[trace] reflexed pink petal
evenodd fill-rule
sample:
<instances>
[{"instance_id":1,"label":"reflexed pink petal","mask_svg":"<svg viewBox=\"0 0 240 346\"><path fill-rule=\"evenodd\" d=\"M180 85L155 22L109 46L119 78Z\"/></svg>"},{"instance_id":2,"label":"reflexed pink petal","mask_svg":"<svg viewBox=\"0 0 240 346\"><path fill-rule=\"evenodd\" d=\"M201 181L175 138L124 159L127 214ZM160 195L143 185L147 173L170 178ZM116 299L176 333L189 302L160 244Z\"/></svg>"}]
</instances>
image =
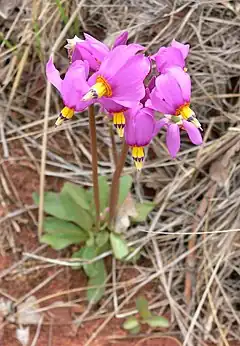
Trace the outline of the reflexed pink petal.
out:
<instances>
[{"instance_id":1,"label":"reflexed pink petal","mask_svg":"<svg viewBox=\"0 0 240 346\"><path fill-rule=\"evenodd\" d=\"M175 110L176 110L174 106L166 102L166 100L164 97L163 90L159 89L158 89L155 87L151 93L150 96L150 100L147 100L147 102L145 104L146 107L152 108L162 113L171 114L175 114Z\"/></svg>"},{"instance_id":2,"label":"reflexed pink petal","mask_svg":"<svg viewBox=\"0 0 240 346\"><path fill-rule=\"evenodd\" d=\"M124 113L126 118L125 135L125 139L128 145L133 146L137 145L138 146L144 146L150 143L150 142L153 137L153 133L155 122L153 115L154 115L152 110L146 108L142 108L136 107L138 108L130 109Z\"/></svg>"},{"instance_id":3,"label":"reflexed pink petal","mask_svg":"<svg viewBox=\"0 0 240 346\"><path fill-rule=\"evenodd\" d=\"M190 47L190 45L188 44L184 44L179 42L175 40L173 40L171 44L171 47L174 47L180 50L184 59L186 59L188 55Z\"/></svg>"},{"instance_id":4,"label":"reflexed pink petal","mask_svg":"<svg viewBox=\"0 0 240 346\"><path fill-rule=\"evenodd\" d=\"M156 136L158 133L162 128L163 127L169 123L169 120L167 118L163 118L155 122L154 133L153 131L153 136Z\"/></svg>"},{"instance_id":5,"label":"reflexed pink petal","mask_svg":"<svg viewBox=\"0 0 240 346\"><path fill-rule=\"evenodd\" d=\"M130 57L125 54L126 52L126 47L128 46L118 46L109 53L104 60L101 65L99 71L99 75L103 75L105 78L110 80L117 72L126 62L129 58Z\"/></svg>"},{"instance_id":6,"label":"reflexed pink petal","mask_svg":"<svg viewBox=\"0 0 240 346\"><path fill-rule=\"evenodd\" d=\"M112 48L113 49L118 46L121 45L126 45L128 38L128 33L129 32L125 31L123 32L116 38Z\"/></svg>"},{"instance_id":7,"label":"reflexed pink petal","mask_svg":"<svg viewBox=\"0 0 240 346\"><path fill-rule=\"evenodd\" d=\"M177 82L181 90L182 95L184 103L186 102L190 102L191 94L191 80L189 74L183 71L181 68L177 67L174 67L167 69L167 74L172 76Z\"/></svg>"},{"instance_id":8,"label":"reflexed pink petal","mask_svg":"<svg viewBox=\"0 0 240 346\"><path fill-rule=\"evenodd\" d=\"M139 52L143 52L141 51L145 50L145 47L141 45L133 43L134 44L130 44L125 47L127 47L126 52L126 53L129 57L138 53Z\"/></svg>"},{"instance_id":9,"label":"reflexed pink petal","mask_svg":"<svg viewBox=\"0 0 240 346\"><path fill-rule=\"evenodd\" d=\"M84 33L84 36L86 40L90 45L90 51L96 59L102 62L104 58L105 58L109 51L109 49L105 44L91 36L91 35Z\"/></svg>"},{"instance_id":10,"label":"reflexed pink petal","mask_svg":"<svg viewBox=\"0 0 240 346\"><path fill-rule=\"evenodd\" d=\"M185 61L181 52L179 49L172 47L161 47L155 57L155 59L158 71L161 73L165 73L167 68L174 66L178 66L182 68L184 68L185 65Z\"/></svg>"},{"instance_id":11,"label":"reflexed pink petal","mask_svg":"<svg viewBox=\"0 0 240 346\"><path fill-rule=\"evenodd\" d=\"M61 91L62 79L61 79L59 71L58 71L53 63L53 60L51 56L50 58L46 65L46 73L48 81L57 88L60 93L61 93Z\"/></svg>"},{"instance_id":12,"label":"reflexed pink petal","mask_svg":"<svg viewBox=\"0 0 240 346\"><path fill-rule=\"evenodd\" d=\"M82 109L82 104L80 104L83 95L89 90L89 86L86 80L87 66L86 62L78 60L71 64L68 70L62 83L61 94L64 102L67 107L71 108L75 108L76 111L78 108Z\"/></svg>"},{"instance_id":13,"label":"reflexed pink petal","mask_svg":"<svg viewBox=\"0 0 240 346\"><path fill-rule=\"evenodd\" d=\"M172 158L175 158L180 148L180 133L179 126L176 124L170 124L167 129L166 142L168 150Z\"/></svg>"},{"instance_id":14,"label":"reflexed pink petal","mask_svg":"<svg viewBox=\"0 0 240 346\"><path fill-rule=\"evenodd\" d=\"M136 44L133 44L129 45L124 45L118 46L111 51L106 57L102 63L99 70L99 75L101 75L105 77L110 82L115 75L127 62L129 59L133 57L140 48L138 48L142 46Z\"/></svg>"},{"instance_id":15,"label":"reflexed pink petal","mask_svg":"<svg viewBox=\"0 0 240 346\"><path fill-rule=\"evenodd\" d=\"M93 71L97 71L98 70L100 65L94 57L86 48L87 47L83 47L82 44L76 44L72 57L72 62L74 62L77 60L84 60L88 61L90 67Z\"/></svg>"},{"instance_id":16,"label":"reflexed pink petal","mask_svg":"<svg viewBox=\"0 0 240 346\"><path fill-rule=\"evenodd\" d=\"M198 145L202 144L202 137L200 132L198 128L197 128L191 123L185 120L183 120L183 124L184 128L187 132L190 139L193 144Z\"/></svg>"},{"instance_id":17,"label":"reflexed pink petal","mask_svg":"<svg viewBox=\"0 0 240 346\"><path fill-rule=\"evenodd\" d=\"M114 113L126 111L127 108L115 102L111 99L106 97L103 97L98 100L98 101L104 108L105 109L110 113Z\"/></svg>"},{"instance_id":18,"label":"reflexed pink petal","mask_svg":"<svg viewBox=\"0 0 240 346\"><path fill-rule=\"evenodd\" d=\"M159 95L161 95L161 101L162 103L166 102L173 110L174 108L174 112L166 112L164 113L175 114L176 109L178 108L185 103L185 99L184 101L182 94L182 91L177 81L171 74L167 73L168 74L162 74L158 77L156 79L156 87Z\"/></svg>"},{"instance_id":19,"label":"reflexed pink petal","mask_svg":"<svg viewBox=\"0 0 240 346\"><path fill-rule=\"evenodd\" d=\"M143 108L136 114L135 119L135 129L136 145L139 146L145 146L150 143L153 137L153 135L155 124L154 115L153 111L147 108Z\"/></svg>"},{"instance_id":20,"label":"reflexed pink petal","mask_svg":"<svg viewBox=\"0 0 240 346\"><path fill-rule=\"evenodd\" d=\"M145 89L143 81L149 72L150 68L150 63L149 59L142 55L137 55L128 59L127 63L112 77L109 81L111 85L113 94L112 99L116 102L126 107L133 107L137 103L144 97L145 93ZM113 52L117 50L120 46L115 48Z\"/></svg>"},{"instance_id":21,"label":"reflexed pink petal","mask_svg":"<svg viewBox=\"0 0 240 346\"><path fill-rule=\"evenodd\" d=\"M137 107L136 109L130 109L128 110L124 113L126 121L125 129L124 134L125 139L127 144L131 146L133 146L136 144L135 129L135 115L137 111Z\"/></svg>"}]
</instances>

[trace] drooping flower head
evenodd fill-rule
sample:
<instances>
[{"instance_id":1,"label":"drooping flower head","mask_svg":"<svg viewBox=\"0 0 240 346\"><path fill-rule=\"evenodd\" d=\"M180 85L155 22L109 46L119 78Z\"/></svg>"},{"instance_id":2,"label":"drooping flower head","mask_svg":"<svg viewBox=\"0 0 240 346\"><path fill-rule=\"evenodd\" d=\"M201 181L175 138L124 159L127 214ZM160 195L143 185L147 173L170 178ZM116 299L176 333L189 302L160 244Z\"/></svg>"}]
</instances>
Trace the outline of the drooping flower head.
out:
<instances>
[{"instance_id":1,"label":"drooping flower head","mask_svg":"<svg viewBox=\"0 0 240 346\"><path fill-rule=\"evenodd\" d=\"M172 158L175 158L177 154L180 149L180 129L185 130L187 133L189 138L193 144L198 145L202 144L202 137L200 132L198 128L195 127L192 123L185 120L180 117L182 116L168 116L158 121L157 120L156 126L157 130L159 130L163 127L167 128L166 141L167 147L170 154Z\"/></svg>"},{"instance_id":2,"label":"drooping flower head","mask_svg":"<svg viewBox=\"0 0 240 346\"><path fill-rule=\"evenodd\" d=\"M54 65L51 57L46 66L46 73L48 81L55 86L60 93L63 100L65 106L62 110L55 124L57 126L62 124L64 120L69 119L73 117L75 111L83 111L92 102L85 102L81 101L84 94L89 90L89 86L86 80L88 78L89 68L87 61L77 61L70 65L65 75L64 79L61 79L59 72Z\"/></svg>"},{"instance_id":3,"label":"drooping flower head","mask_svg":"<svg viewBox=\"0 0 240 346\"><path fill-rule=\"evenodd\" d=\"M156 78L155 87L152 91L150 95L150 100L147 101L146 105L151 108L156 110L162 113L172 115L179 116L195 125L196 127L201 129L201 125L197 119L194 112L190 107L191 87L191 80L188 74L178 67L176 67L167 69L165 74L162 74Z\"/></svg>"},{"instance_id":4,"label":"drooping flower head","mask_svg":"<svg viewBox=\"0 0 240 346\"><path fill-rule=\"evenodd\" d=\"M118 36L115 41L111 50L107 45L88 34L84 33L84 40L75 40L75 45L73 50L72 48L72 62L79 60L84 60L88 61L91 71L97 71L105 57L107 56L110 51L120 45L126 45L128 37L128 32L124 32ZM138 50L142 50L145 48L136 44L130 44L130 46L138 47Z\"/></svg>"},{"instance_id":5,"label":"drooping flower head","mask_svg":"<svg viewBox=\"0 0 240 346\"><path fill-rule=\"evenodd\" d=\"M185 70L187 70L185 66L185 61L188 55L189 51L189 44L183 44L174 40L173 40L170 46L171 47L161 47L158 52L154 55L152 57L153 60L155 60L158 71L158 72L162 73L166 73L167 69L173 67L179 67Z\"/></svg>"},{"instance_id":6,"label":"drooping flower head","mask_svg":"<svg viewBox=\"0 0 240 346\"><path fill-rule=\"evenodd\" d=\"M125 130L125 139L127 144L132 147L132 156L136 167L139 171L142 167L144 156L144 147L149 144L156 133L156 122L154 118L154 113L152 109L146 108L140 108L139 106L134 109L130 109L125 112L126 123Z\"/></svg>"},{"instance_id":7,"label":"drooping flower head","mask_svg":"<svg viewBox=\"0 0 240 346\"><path fill-rule=\"evenodd\" d=\"M144 80L150 70L150 60L142 54L135 55L139 49L133 45L129 46L121 45L112 50L103 61L98 71L91 76L88 81L91 87L82 100L85 101L90 100L94 100L100 103L108 112L113 114L118 113L122 113L127 109L136 107L145 94ZM116 120L116 125L125 125L125 121L123 118L124 114L121 114L120 123Z\"/></svg>"}]
</instances>

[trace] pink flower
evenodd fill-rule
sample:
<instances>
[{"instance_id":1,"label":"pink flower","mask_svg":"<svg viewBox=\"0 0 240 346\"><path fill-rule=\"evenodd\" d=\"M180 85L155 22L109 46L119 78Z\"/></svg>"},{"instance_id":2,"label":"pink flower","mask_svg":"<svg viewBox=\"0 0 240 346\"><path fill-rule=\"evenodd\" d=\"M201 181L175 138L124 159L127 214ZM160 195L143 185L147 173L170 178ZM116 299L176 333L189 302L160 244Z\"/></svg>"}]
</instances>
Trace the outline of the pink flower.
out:
<instances>
[{"instance_id":1,"label":"pink flower","mask_svg":"<svg viewBox=\"0 0 240 346\"><path fill-rule=\"evenodd\" d=\"M61 125L63 121L69 119L73 117L75 111L82 111L92 102L85 102L81 101L84 94L88 91L89 87L88 83L86 81L89 71L89 67L87 61L77 61L71 64L66 73L64 79L61 79L60 74L53 63L52 57L50 58L46 66L46 73L48 81L56 87L60 93L63 100L65 106L62 110L60 115L57 120L55 124L56 126Z\"/></svg>"},{"instance_id":2,"label":"pink flower","mask_svg":"<svg viewBox=\"0 0 240 346\"><path fill-rule=\"evenodd\" d=\"M142 167L144 156L144 147L150 143L152 139L155 135L158 130L156 127L156 122L154 118L154 111L148 108L143 108L137 107L134 109L130 109L125 112L126 123L125 130L125 139L127 144L132 147L132 156L136 167L139 171Z\"/></svg>"},{"instance_id":3,"label":"pink flower","mask_svg":"<svg viewBox=\"0 0 240 346\"><path fill-rule=\"evenodd\" d=\"M152 91L155 86L155 82L156 78L157 77L153 76L148 83L145 89L145 94L142 100L141 99L141 103L144 107L145 105L145 104L148 100L150 96L151 91Z\"/></svg>"},{"instance_id":4,"label":"pink flower","mask_svg":"<svg viewBox=\"0 0 240 346\"><path fill-rule=\"evenodd\" d=\"M113 49L103 61L98 71L91 76L88 82L92 86L82 100L84 101L93 99L97 101L110 113L122 113L127 109L136 107L145 94L144 80L150 70L150 60L143 55L144 54L135 55L137 49L132 46L126 46L122 45ZM115 123L116 126L123 124L121 119L121 124Z\"/></svg>"},{"instance_id":5,"label":"pink flower","mask_svg":"<svg viewBox=\"0 0 240 346\"><path fill-rule=\"evenodd\" d=\"M183 44L174 40L173 40L170 46L171 47L161 47L158 52L154 55L152 57L153 60L155 60L157 68L160 73L166 73L166 69L176 66L183 68L181 69L186 69L185 66L185 60L187 57L189 50L189 44Z\"/></svg>"},{"instance_id":6,"label":"pink flower","mask_svg":"<svg viewBox=\"0 0 240 346\"><path fill-rule=\"evenodd\" d=\"M89 64L91 70L96 71L99 69L100 65L104 59L108 54L111 51L107 45L96 39L90 35L85 33L84 33L85 40L81 40L81 42L77 42L74 49L72 56L72 62L79 60L88 60ZM120 45L126 45L128 37L128 32L124 32L118 36L115 41L112 48L113 49ZM145 49L141 46L136 44L131 44L131 45L135 51L139 51Z\"/></svg>"},{"instance_id":7,"label":"pink flower","mask_svg":"<svg viewBox=\"0 0 240 346\"><path fill-rule=\"evenodd\" d=\"M162 74L156 78L156 86L152 91L150 95L150 99L146 102L146 106L154 109L162 113L167 114L179 116L179 115L184 119L194 124L197 128L201 128L201 125L197 119L196 120L195 113L190 109L191 86L191 81L189 75L180 68L177 67L167 69L165 74Z\"/></svg>"},{"instance_id":8,"label":"pink flower","mask_svg":"<svg viewBox=\"0 0 240 346\"><path fill-rule=\"evenodd\" d=\"M158 131L163 127L167 127L166 142L169 153L173 159L174 158L175 158L177 154L180 149L180 128L185 129L190 139L193 144L198 145L202 144L202 137L200 132L198 128L197 128L191 123L185 120L181 120L181 118L179 117L173 116L171 119L171 117L160 119L162 120L157 121L156 126L156 131Z\"/></svg>"}]
</instances>

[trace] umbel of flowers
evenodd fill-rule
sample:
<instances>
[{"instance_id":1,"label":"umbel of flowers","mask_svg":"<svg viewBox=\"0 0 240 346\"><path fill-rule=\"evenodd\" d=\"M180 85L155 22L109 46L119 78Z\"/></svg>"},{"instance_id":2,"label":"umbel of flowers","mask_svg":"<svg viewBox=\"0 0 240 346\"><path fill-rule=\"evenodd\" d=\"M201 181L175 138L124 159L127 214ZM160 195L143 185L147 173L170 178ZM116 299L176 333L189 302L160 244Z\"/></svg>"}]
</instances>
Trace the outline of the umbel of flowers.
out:
<instances>
[{"instance_id":1,"label":"umbel of flowers","mask_svg":"<svg viewBox=\"0 0 240 346\"><path fill-rule=\"evenodd\" d=\"M68 51L69 65L63 80L50 57L46 67L47 79L57 88L61 95L64 106L55 124L57 126L61 125L64 121L72 118L75 112L81 112L94 103L100 104L113 123L120 137L124 137L126 142L132 148L132 156L137 169L141 169L144 158L144 149L158 133L162 127L166 129L166 143L170 156L175 158L180 148L180 132L185 131L193 144L198 145L202 144L201 125L190 107L191 93L191 80L186 68L186 59L189 53L189 45L173 40L169 47L161 47L156 54L146 57L144 47L138 44L127 44L128 32L123 32L115 41L111 48L88 34L84 34L84 39L80 39L76 36L72 39L68 39L66 47Z\"/></svg>"}]
</instances>

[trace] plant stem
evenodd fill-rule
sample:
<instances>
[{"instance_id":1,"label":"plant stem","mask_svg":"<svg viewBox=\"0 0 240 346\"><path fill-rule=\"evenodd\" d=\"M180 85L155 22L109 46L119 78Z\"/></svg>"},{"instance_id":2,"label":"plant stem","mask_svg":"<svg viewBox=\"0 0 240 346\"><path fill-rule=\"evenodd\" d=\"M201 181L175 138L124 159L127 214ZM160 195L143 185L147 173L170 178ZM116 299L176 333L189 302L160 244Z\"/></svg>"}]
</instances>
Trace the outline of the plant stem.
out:
<instances>
[{"instance_id":1,"label":"plant stem","mask_svg":"<svg viewBox=\"0 0 240 346\"><path fill-rule=\"evenodd\" d=\"M109 202L109 227L111 228L116 216L116 212L117 208L119 191L119 182L120 178L125 162L128 151L128 145L124 141L121 154L119 158L117 166L113 175L111 187Z\"/></svg>"},{"instance_id":2,"label":"plant stem","mask_svg":"<svg viewBox=\"0 0 240 346\"><path fill-rule=\"evenodd\" d=\"M112 124L109 124L109 129L111 141L112 149L113 158L115 166L117 166L118 157L116 145L114 134L114 130L113 129Z\"/></svg>"},{"instance_id":3,"label":"plant stem","mask_svg":"<svg viewBox=\"0 0 240 346\"><path fill-rule=\"evenodd\" d=\"M96 127L94 110L94 106L90 105L88 109L89 120L90 134L91 144L92 164L92 175L93 185L94 195L94 199L96 214L96 228L97 232L99 230L100 214L100 204L99 195L98 174L98 169L97 148L97 144Z\"/></svg>"}]
</instances>

